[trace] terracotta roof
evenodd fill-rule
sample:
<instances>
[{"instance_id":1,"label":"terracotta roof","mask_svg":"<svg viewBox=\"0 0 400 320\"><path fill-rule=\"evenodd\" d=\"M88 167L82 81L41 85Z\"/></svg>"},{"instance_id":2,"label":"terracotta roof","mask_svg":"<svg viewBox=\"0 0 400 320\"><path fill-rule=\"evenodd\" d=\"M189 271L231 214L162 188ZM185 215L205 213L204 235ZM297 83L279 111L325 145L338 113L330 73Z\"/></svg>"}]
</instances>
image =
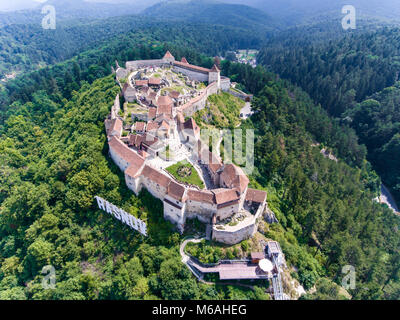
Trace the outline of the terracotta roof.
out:
<instances>
[{"instance_id":1,"label":"terracotta roof","mask_svg":"<svg viewBox=\"0 0 400 320\"><path fill-rule=\"evenodd\" d=\"M201 131L200 130L199 126L198 126L193 118L191 118L184 122L183 128L187 130L193 130L195 134L197 134Z\"/></svg>"},{"instance_id":2,"label":"terracotta roof","mask_svg":"<svg viewBox=\"0 0 400 320\"><path fill-rule=\"evenodd\" d=\"M146 130L147 132L155 130L157 130L159 126L157 122L153 121L149 121L147 124Z\"/></svg>"},{"instance_id":3,"label":"terracotta roof","mask_svg":"<svg viewBox=\"0 0 400 320\"><path fill-rule=\"evenodd\" d=\"M144 163L144 161L142 162L136 161L138 162L134 162L130 163L130 166L125 170L125 174L133 178L135 178L139 176L141 171L141 169Z\"/></svg>"},{"instance_id":4,"label":"terracotta roof","mask_svg":"<svg viewBox=\"0 0 400 320\"><path fill-rule=\"evenodd\" d=\"M164 120L163 120L159 126L159 128L166 128L164 129L169 130L170 126L168 122Z\"/></svg>"},{"instance_id":5,"label":"terracotta roof","mask_svg":"<svg viewBox=\"0 0 400 320\"><path fill-rule=\"evenodd\" d=\"M156 116L157 109L154 107L150 107L148 113L148 118L150 119L154 119Z\"/></svg>"},{"instance_id":6,"label":"terracotta roof","mask_svg":"<svg viewBox=\"0 0 400 320\"><path fill-rule=\"evenodd\" d=\"M162 114L171 115L172 115L172 105L159 105L157 108L157 113L156 111L157 116Z\"/></svg>"},{"instance_id":7,"label":"terracotta roof","mask_svg":"<svg viewBox=\"0 0 400 320\"><path fill-rule=\"evenodd\" d=\"M158 171L147 165L145 165L142 172L142 175L147 178L151 180L156 183L165 188L167 188L169 184L171 181L171 179Z\"/></svg>"},{"instance_id":8,"label":"terracotta roof","mask_svg":"<svg viewBox=\"0 0 400 320\"><path fill-rule=\"evenodd\" d=\"M148 86L149 81L147 80L136 80L135 83L136 86Z\"/></svg>"},{"instance_id":9,"label":"terracotta roof","mask_svg":"<svg viewBox=\"0 0 400 320\"><path fill-rule=\"evenodd\" d=\"M220 71L216 65L214 64L212 68L209 70L212 72L220 72Z\"/></svg>"},{"instance_id":10,"label":"terracotta roof","mask_svg":"<svg viewBox=\"0 0 400 320\"><path fill-rule=\"evenodd\" d=\"M138 150L138 154L144 158L147 158L148 157L148 153L146 151L142 150Z\"/></svg>"},{"instance_id":11,"label":"terracotta roof","mask_svg":"<svg viewBox=\"0 0 400 320\"><path fill-rule=\"evenodd\" d=\"M200 191L192 189L189 189L188 192L188 199L193 201L202 202L213 204L215 203L214 195L211 191L205 190Z\"/></svg>"},{"instance_id":12,"label":"terracotta roof","mask_svg":"<svg viewBox=\"0 0 400 320\"><path fill-rule=\"evenodd\" d=\"M266 200L267 194L265 191L248 188L245 198L245 200L250 201L256 202L258 203L262 203Z\"/></svg>"},{"instance_id":13,"label":"terracotta roof","mask_svg":"<svg viewBox=\"0 0 400 320\"><path fill-rule=\"evenodd\" d=\"M172 121L172 119L170 115L162 113L162 114L159 115L153 120L159 123L163 121L169 122L168 123Z\"/></svg>"},{"instance_id":14,"label":"terracotta roof","mask_svg":"<svg viewBox=\"0 0 400 320\"><path fill-rule=\"evenodd\" d=\"M177 200L181 201L185 200L182 198L184 197L185 189L182 185L179 184L172 180L171 181L168 186L167 193L170 196Z\"/></svg>"},{"instance_id":15,"label":"terracotta roof","mask_svg":"<svg viewBox=\"0 0 400 320\"><path fill-rule=\"evenodd\" d=\"M136 122L135 125L135 130L138 131L145 131L146 123L144 122Z\"/></svg>"},{"instance_id":16,"label":"terracotta roof","mask_svg":"<svg viewBox=\"0 0 400 320\"><path fill-rule=\"evenodd\" d=\"M160 106L167 105L171 105L172 107L173 103L172 99L168 96L167 95L165 96L159 96L159 98L157 100L157 105Z\"/></svg>"},{"instance_id":17,"label":"terracotta roof","mask_svg":"<svg viewBox=\"0 0 400 320\"><path fill-rule=\"evenodd\" d=\"M245 174L244 173L242 169L232 164L225 164L224 167L223 171L221 174L221 178L225 183L227 186L233 188L233 187L238 188L238 189L242 194L246 188L249 182L249 180Z\"/></svg>"},{"instance_id":18,"label":"terracotta roof","mask_svg":"<svg viewBox=\"0 0 400 320\"><path fill-rule=\"evenodd\" d=\"M171 91L169 94L170 97L174 99L178 99L180 95L180 92L176 91Z\"/></svg>"},{"instance_id":19,"label":"terracotta roof","mask_svg":"<svg viewBox=\"0 0 400 320\"><path fill-rule=\"evenodd\" d=\"M219 189L215 189L211 191L214 193L216 202L217 204L221 204L233 201L239 200L240 197L234 189L228 189L223 188Z\"/></svg>"},{"instance_id":20,"label":"terracotta roof","mask_svg":"<svg viewBox=\"0 0 400 320\"><path fill-rule=\"evenodd\" d=\"M143 136L135 134L131 134L130 136L129 134L129 140L128 145L131 146L136 146L134 147L139 148L141 143L141 137Z\"/></svg>"},{"instance_id":21,"label":"terracotta roof","mask_svg":"<svg viewBox=\"0 0 400 320\"><path fill-rule=\"evenodd\" d=\"M167 51L164 56L163 59L168 58L174 58L174 56L168 51Z\"/></svg>"},{"instance_id":22,"label":"terracotta roof","mask_svg":"<svg viewBox=\"0 0 400 320\"><path fill-rule=\"evenodd\" d=\"M114 118L116 119L111 120L111 125L109 131L109 133L110 135L112 131L117 131L119 133L121 132L123 127L123 122L118 118Z\"/></svg>"},{"instance_id":23,"label":"terracotta roof","mask_svg":"<svg viewBox=\"0 0 400 320\"><path fill-rule=\"evenodd\" d=\"M214 173L218 172L222 167L222 163L221 162L213 153L208 150L208 148L202 148L200 152L199 150L200 159L208 166L210 170Z\"/></svg>"},{"instance_id":24,"label":"terracotta roof","mask_svg":"<svg viewBox=\"0 0 400 320\"><path fill-rule=\"evenodd\" d=\"M140 166L144 163L144 159L134 151L130 149L122 142L118 139L118 138L114 137L109 141L109 147L120 156L120 157L131 165L136 164L134 165Z\"/></svg>"},{"instance_id":25,"label":"terracotta roof","mask_svg":"<svg viewBox=\"0 0 400 320\"><path fill-rule=\"evenodd\" d=\"M182 57L181 62L187 64L189 64L186 58L184 57Z\"/></svg>"},{"instance_id":26,"label":"terracotta roof","mask_svg":"<svg viewBox=\"0 0 400 320\"><path fill-rule=\"evenodd\" d=\"M161 83L161 79L153 77L149 79L148 82L149 85L160 85Z\"/></svg>"},{"instance_id":27,"label":"terracotta roof","mask_svg":"<svg viewBox=\"0 0 400 320\"><path fill-rule=\"evenodd\" d=\"M185 68L186 69L190 69L205 73L209 73L210 71L210 69L205 68L193 65L186 63L176 61L175 60L174 65Z\"/></svg>"},{"instance_id":28,"label":"terracotta roof","mask_svg":"<svg viewBox=\"0 0 400 320\"><path fill-rule=\"evenodd\" d=\"M143 143L147 144L145 145L151 146L159 142L158 138L152 135L153 134L145 133L143 136Z\"/></svg>"}]
</instances>

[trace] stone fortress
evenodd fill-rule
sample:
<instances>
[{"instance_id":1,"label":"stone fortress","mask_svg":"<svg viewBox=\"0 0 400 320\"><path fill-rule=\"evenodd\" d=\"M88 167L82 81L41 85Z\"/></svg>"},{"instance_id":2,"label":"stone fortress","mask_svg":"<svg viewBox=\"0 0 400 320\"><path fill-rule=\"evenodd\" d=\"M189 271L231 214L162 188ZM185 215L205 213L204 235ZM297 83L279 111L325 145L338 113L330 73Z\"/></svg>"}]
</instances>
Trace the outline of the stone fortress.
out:
<instances>
[{"instance_id":1,"label":"stone fortress","mask_svg":"<svg viewBox=\"0 0 400 320\"><path fill-rule=\"evenodd\" d=\"M105 121L110 156L118 167L124 172L127 186L137 195L144 187L164 204L164 218L174 223L179 231L183 232L186 220L196 218L207 225L207 237L221 243L234 244L251 237L257 231L258 223L267 207L267 192L249 188L249 180L241 168L231 163L225 164L221 162L219 155L209 151L209 147L200 139L200 129L191 116L197 111L206 107L208 97L221 91L229 91L231 87L230 79L220 75L220 71L216 65L209 69L189 64L185 58L177 62L169 51L162 59L154 60L128 61L123 69L118 64L114 72L125 101L122 113L119 94L116 97L109 116ZM206 187L204 188L179 181L165 169L175 163L186 160L198 174ZM129 108L129 118L132 124L127 124L125 110Z\"/></svg>"}]
</instances>

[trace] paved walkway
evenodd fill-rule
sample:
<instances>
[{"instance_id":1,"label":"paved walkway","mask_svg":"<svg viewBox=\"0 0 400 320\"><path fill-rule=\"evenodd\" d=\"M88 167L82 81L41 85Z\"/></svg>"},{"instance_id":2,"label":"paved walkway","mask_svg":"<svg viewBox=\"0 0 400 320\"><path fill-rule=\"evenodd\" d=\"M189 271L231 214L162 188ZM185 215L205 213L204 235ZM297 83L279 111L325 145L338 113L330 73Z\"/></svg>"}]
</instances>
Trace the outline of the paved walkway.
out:
<instances>
[{"instance_id":1,"label":"paved walkway","mask_svg":"<svg viewBox=\"0 0 400 320\"><path fill-rule=\"evenodd\" d=\"M260 279L269 279L270 277L259 269L257 265L253 265L246 261L232 261L232 263L220 263L214 266L206 267L198 263L184 252L184 249L188 242L197 243L201 242L204 238L198 239L188 239L182 242L180 249L180 253L182 258L182 262L186 265L199 280L203 280L204 274L209 273L218 273L220 280Z\"/></svg>"}]
</instances>

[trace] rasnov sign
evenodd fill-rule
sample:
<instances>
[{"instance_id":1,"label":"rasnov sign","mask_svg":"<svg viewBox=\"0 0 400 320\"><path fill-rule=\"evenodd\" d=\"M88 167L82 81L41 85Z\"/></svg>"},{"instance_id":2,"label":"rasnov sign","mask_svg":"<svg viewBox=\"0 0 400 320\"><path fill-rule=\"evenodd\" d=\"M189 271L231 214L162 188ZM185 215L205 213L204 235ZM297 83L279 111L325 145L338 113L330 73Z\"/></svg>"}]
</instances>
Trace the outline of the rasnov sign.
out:
<instances>
[{"instance_id":1,"label":"rasnov sign","mask_svg":"<svg viewBox=\"0 0 400 320\"><path fill-rule=\"evenodd\" d=\"M147 236L147 227L145 223L141 220L131 215L100 197L96 196L95 198L97 202L99 209L103 210L112 215L119 220L129 226L133 229L139 232L145 236Z\"/></svg>"}]
</instances>

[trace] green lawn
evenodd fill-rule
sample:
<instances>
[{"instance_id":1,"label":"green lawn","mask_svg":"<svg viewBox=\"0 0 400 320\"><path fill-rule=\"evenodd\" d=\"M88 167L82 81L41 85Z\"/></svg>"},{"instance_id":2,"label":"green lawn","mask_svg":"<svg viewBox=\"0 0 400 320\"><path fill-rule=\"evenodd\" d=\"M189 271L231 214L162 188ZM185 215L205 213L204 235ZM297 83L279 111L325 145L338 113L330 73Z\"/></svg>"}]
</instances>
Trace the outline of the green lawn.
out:
<instances>
[{"instance_id":1,"label":"green lawn","mask_svg":"<svg viewBox=\"0 0 400 320\"><path fill-rule=\"evenodd\" d=\"M201 189L205 187L203 182L200 178L196 170L188 161L184 160L184 161L179 162L166 168L167 171L173 175L176 179L177 180L186 183L197 186ZM180 175L179 176L178 169L181 167L191 168L191 174L188 176L184 177Z\"/></svg>"}]
</instances>

